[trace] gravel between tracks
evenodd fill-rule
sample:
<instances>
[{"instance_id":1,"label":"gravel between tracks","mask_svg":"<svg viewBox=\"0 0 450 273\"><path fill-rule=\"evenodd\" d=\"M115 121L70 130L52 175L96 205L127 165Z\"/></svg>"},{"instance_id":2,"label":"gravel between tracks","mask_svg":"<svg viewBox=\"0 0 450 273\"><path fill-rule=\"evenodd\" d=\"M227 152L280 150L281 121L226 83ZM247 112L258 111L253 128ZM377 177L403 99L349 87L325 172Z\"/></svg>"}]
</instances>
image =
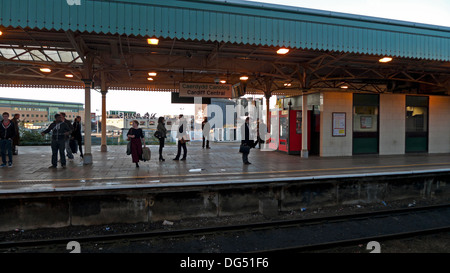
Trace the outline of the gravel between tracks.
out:
<instances>
[{"instance_id":1,"label":"gravel between tracks","mask_svg":"<svg viewBox=\"0 0 450 273\"><path fill-rule=\"evenodd\" d=\"M366 212L387 210L405 208L413 206L426 206L446 203L450 200L401 200L403 201L387 202L318 208L312 209L307 208L303 211L295 211L279 212L278 216L269 220L260 214L256 214L228 217L201 218L171 221L174 225L163 225L162 221L150 223L122 224L115 224L92 226L72 226L61 228L47 228L32 230L24 230L19 227L15 230L4 232L0 232L0 241L43 240L47 239L70 238L75 241L77 238L98 235L133 233L152 231L171 230L231 225L248 224L252 223L265 222L272 220L289 220L333 216ZM430 235L426 239L413 241L407 240L402 242L387 242L391 252L408 252L412 249L421 252L450 252L448 243L449 233L434 236ZM364 246L356 246L338 250L330 250L330 252L367 252Z\"/></svg>"}]
</instances>

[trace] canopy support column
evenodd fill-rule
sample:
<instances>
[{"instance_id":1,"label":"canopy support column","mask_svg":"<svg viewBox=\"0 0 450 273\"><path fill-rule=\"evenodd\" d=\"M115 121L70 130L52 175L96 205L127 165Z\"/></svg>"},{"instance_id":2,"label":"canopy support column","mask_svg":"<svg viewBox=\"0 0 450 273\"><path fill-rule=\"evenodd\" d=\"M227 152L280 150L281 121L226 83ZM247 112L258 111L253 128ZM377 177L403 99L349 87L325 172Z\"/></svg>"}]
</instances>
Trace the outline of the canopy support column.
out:
<instances>
[{"instance_id":1,"label":"canopy support column","mask_svg":"<svg viewBox=\"0 0 450 273\"><path fill-rule=\"evenodd\" d=\"M92 80L90 79L82 79L85 85L85 116L84 121L85 119L84 134L85 132L84 139L85 148L84 159L84 164L87 165L92 164L93 160L92 161L91 142L91 98L90 94L91 92Z\"/></svg>"},{"instance_id":2,"label":"canopy support column","mask_svg":"<svg viewBox=\"0 0 450 273\"><path fill-rule=\"evenodd\" d=\"M106 96L108 91L108 87L106 83L106 74L103 72L101 72L101 85L102 105L102 110L101 131L101 152L107 152L107 146L106 125L106 121L107 117L106 110Z\"/></svg>"},{"instance_id":3,"label":"canopy support column","mask_svg":"<svg viewBox=\"0 0 450 273\"><path fill-rule=\"evenodd\" d=\"M271 93L265 93L266 105L266 124L269 131L270 133L270 127L271 129L270 124L271 123L270 116L270 103Z\"/></svg>"},{"instance_id":4,"label":"canopy support column","mask_svg":"<svg viewBox=\"0 0 450 273\"><path fill-rule=\"evenodd\" d=\"M307 95L304 93L302 97L302 144L301 157L304 158L308 158L308 152L309 154L308 147L308 112Z\"/></svg>"},{"instance_id":5,"label":"canopy support column","mask_svg":"<svg viewBox=\"0 0 450 273\"><path fill-rule=\"evenodd\" d=\"M268 132L271 132L271 128L270 105L270 99L272 95L272 91L273 79L272 77L267 77L269 78L265 78L264 95L266 99L266 125L268 129Z\"/></svg>"},{"instance_id":6,"label":"canopy support column","mask_svg":"<svg viewBox=\"0 0 450 273\"><path fill-rule=\"evenodd\" d=\"M101 93L102 97L102 110L101 129L101 152L107 152L107 145L106 126L106 121L107 117L106 110L106 95L108 91L102 89Z\"/></svg>"}]
</instances>

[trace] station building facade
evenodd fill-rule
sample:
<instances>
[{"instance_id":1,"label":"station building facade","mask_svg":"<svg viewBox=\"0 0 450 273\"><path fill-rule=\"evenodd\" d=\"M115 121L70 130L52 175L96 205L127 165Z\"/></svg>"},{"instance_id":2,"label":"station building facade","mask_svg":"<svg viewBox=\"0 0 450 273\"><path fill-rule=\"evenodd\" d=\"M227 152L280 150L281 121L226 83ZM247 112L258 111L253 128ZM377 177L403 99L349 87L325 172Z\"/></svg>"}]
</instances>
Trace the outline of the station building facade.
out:
<instances>
[{"instance_id":1,"label":"station building facade","mask_svg":"<svg viewBox=\"0 0 450 273\"><path fill-rule=\"evenodd\" d=\"M411 94L396 94L392 93L374 94L351 92L339 92L328 91L307 94L308 110L312 112L311 117L308 121L313 123L311 131L308 135L312 144L317 142L317 148L311 147L311 152L323 156L349 156L361 154L369 154L390 155L410 153L450 153L450 123L448 119L450 115L450 96ZM292 109L302 110L302 96L284 98L283 108L288 109L289 100Z\"/></svg>"}]
</instances>

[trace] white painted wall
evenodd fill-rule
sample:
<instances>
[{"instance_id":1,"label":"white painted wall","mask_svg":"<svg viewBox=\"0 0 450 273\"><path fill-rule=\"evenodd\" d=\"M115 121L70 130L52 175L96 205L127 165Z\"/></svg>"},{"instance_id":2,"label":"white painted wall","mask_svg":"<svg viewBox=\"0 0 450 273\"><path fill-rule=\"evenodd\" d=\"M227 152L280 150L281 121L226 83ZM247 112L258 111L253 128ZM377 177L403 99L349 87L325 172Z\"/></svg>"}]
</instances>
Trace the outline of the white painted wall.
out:
<instances>
[{"instance_id":1,"label":"white painted wall","mask_svg":"<svg viewBox=\"0 0 450 273\"><path fill-rule=\"evenodd\" d=\"M450 97L440 96L429 96L429 146L428 153L450 153Z\"/></svg>"},{"instance_id":2,"label":"white painted wall","mask_svg":"<svg viewBox=\"0 0 450 273\"><path fill-rule=\"evenodd\" d=\"M321 113L320 120L321 123L320 156L352 156L353 108L353 93L327 92L322 92L320 95L320 109ZM406 94L380 94L379 123L379 155L405 154ZM450 153L450 97L442 96L429 96L429 142L428 153ZM332 137L332 112L346 112L346 137Z\"/></svg>"},{"instance_id":3,"label":"white painted wall","mask_svg":"<svg viewBox=\"0 0 450 273\"><path fill-rule=\"evenodd\" d=\"M379 117L380 121L379 134L379 155L401 154L405 153L405 126L406 112L406 98L404 94L381 94L380 97Z\"/></svg>"},{"instance_id":4,"label":"white painted wall","mask_svg":"<svg viewBox=\"0 0 450 273\"><path fill-rule=\"evenodd\" d=\"M320 100L320 109L321 113L320 118L320 128L321 132L320 147L320 156L326 157L327 156L352 156L352 121L353 97L352 93L334 92L322 92ZM332 137L332 112L346 112L346 136Z\"/></svg>"}]
</instances>

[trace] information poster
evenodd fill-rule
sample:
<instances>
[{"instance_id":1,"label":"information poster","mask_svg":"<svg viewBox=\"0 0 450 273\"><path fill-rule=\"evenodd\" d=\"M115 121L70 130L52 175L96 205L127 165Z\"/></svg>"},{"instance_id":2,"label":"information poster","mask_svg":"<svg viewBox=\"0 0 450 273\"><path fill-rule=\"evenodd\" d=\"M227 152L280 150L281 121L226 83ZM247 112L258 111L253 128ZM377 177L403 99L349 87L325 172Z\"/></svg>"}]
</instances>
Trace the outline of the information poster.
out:
<instances>
[{"instance_id":1,"label":"information poster","mask_svg":"<svg viewBox=\"0 0 450 273\"><path fill-rule=\"evenodd\" d=\"M372 121L372 116L361 116L360 119L360 128L365 129L371 129L372 127L373 122Z\"/></svg>"},{"instance_id":2,"label":"information poster","mask_svg":"<svg viewBox=\"0 0 450 273\"><path fill-rule=\"evenodd\" d=\"M333 121L332 136L346 136L346 113L332 113L333 117Z\"/></svg>"}]
</instances>

